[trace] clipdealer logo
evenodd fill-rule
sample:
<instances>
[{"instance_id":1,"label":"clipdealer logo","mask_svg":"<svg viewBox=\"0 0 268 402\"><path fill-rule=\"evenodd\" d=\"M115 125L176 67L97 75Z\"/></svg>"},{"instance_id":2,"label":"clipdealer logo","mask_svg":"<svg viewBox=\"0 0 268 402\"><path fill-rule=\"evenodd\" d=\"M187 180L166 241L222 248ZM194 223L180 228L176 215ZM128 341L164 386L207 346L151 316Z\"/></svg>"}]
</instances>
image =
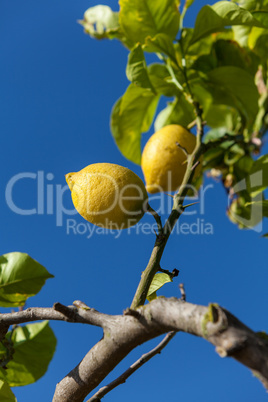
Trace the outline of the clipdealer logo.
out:
<instances>
[{"instance_id":1,"label":"clipdealer logo","mask_svg":"<svg viewBox=\"0 0 268 402\"><path fill-rule=\"evenodd\" d=\"M111 233L118 237L118 232L119 228L106 229L101 227L95 227L91 224L80 219L74 219L74 215L78 214L75 207L67 208L64 203L64 199L70 196L68 184L58 184L54 182L55 177L53 173L47 173L43 171L35 172L22 172L15 175L7 182L5 192L5 197L8 208L16 214L25 216L38 215L54 215L56 226L59 227L66 226L66 234L81 235L86 235L89 239L93 233L100 234ZM233 187L233 195L228 199L229 211L238 223L257 232L261 232L262 228L261 223L254 227L254 222L261 222L262 218L262 209L253 202L262 200L262 193L257 191L254 194L254 188L260 188L263 180L262 171L259 171L242 180ZM200 234L204 235L213 234L213 225L205 220L205 208L207 193L214 188L214 184L209 184L200 188L198 192L193 188L191 197L185 198L185 204L190 203L197 202L196 205L186 209L183 214L184 216L197 215L196 221L192 223L183 222L178 224L174 229L180 234ZM250 206L250 213L248 219L240 216L230 209L230 205L238 195L246 189L249 193L249 188L252 193L252 204L248 203ZM150 196L150 203L152 202L155 210L161 216L167 214L171 211L173 202L172 197L167 197L165 193L158 193ZM33 201L27 208L21 206L17 195L19 186L30 185L32 189ZM148 234L154 232L155 228L153 224L150 224L143 221L128 229L120 232L134 233L132 232Z\"/></svg>"},{"instance_id":2,"label":"clipdealer logo","mask_svg":"<svg viewBox=\"0 0 268 402\"><path fill-rule=\"evenodd\" d=\"M56 226L60 227L63 226L63 216L71 216L77 214L76 208L68 209L65 207L63 202L64 196L67 191L69 192L69 188L67 184L65 185L51 183L54 178L53 173L46 173L42 171L38 171L37 173L29 172L24 172L14 175L8 182L6 186L5 195L6 202L10 210L16 214L25 216L36 215L56 215ZM31 180L33 185L33 193L36 201L34 207L22 208L14 201L14 193L19 182L24 181L25 180Z\"/></svg>"}]
</instances>

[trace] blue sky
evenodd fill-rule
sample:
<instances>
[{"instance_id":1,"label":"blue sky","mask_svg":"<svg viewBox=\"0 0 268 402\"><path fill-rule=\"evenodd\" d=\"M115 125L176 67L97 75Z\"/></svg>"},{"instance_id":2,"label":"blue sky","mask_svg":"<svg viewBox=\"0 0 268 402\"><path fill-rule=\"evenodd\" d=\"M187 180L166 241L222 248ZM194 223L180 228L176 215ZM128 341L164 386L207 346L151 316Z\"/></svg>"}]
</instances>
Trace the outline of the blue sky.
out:
<instances>
[{"instance_id":1,"label":"blue sky","mask_svg":"<svg viewBox=\"0 0 268 402\"><path fill-rule=\"evenodd\" d=\"M128 83L125 73L127 50L116 41L95 41L86 36L76 21L82 18L85 10L98 2L62 0L54 1L15 0L1 3L0 46L2 58L0 79L1 97L0 120L2 136L1 169L1 254L16 251L26 252L41 263L54 275L38 295L28 301L27 306L51 306L57 301L69 305L78 299L103 312L119 315L130 304L141 274L147 263L154 241L154 235L123 231L120 235L108 233L90 235L82 217L63 214L61 219L59 206L63 204L66 211L72 208L70 192L65 190L65 173L78 170L92 163L105 162L117 163L130 168L142 177L141 169L124 158L117 149L109 130L109 116L113 104L123 93ZM204 212L197 205L194 216L182 217L182 223L211 224L214 234L172 234L162 259L162 267L168 269L179 268L180 276L161 291L162 295L179 297L178 283L185 283L188 301L200 304L216 302L229 310L254 330L267 330L268 277L266 257L267 241L254 231L241 231L226 218L227 198L220 184L206 179L206 184L211 186L204 195ZM183 400L187 402L203 401L210 402L219 401L264 401L266 396L262 387L249 371L231 359L222 359L216 355L214 348L203 340L179 333L166 349L130 378L127 383L106 396L105 400L113 402L153 400L157 402ZM99 329L87 326L62 323L51 323L59 342L57 350L46 375L35 384L14 390L19 402L33 401L46 402L51 400L56 383L71 370L102 335ZM44 214L20 215L11 210L5 199L5 188L15 175L26 172L32 174L31 178L19 180L14 186L13 197L15 205L25 209L38 208L37 191L37 177L44 179ZM110 382L142 354L156 344L155 340L133 351L103 383ZM185 23L192 26L198 9L207 2L198 0L189 12ZM152 216L145 215L142 222L152 223ZM119 8L115 0L108 3L115 10ZM153 130L144 135L143 144L149 137ZM70 219L75 219L75 227L71 228ZM54 205L51 215L46 211Z\"/></svg>"}]
</instances>

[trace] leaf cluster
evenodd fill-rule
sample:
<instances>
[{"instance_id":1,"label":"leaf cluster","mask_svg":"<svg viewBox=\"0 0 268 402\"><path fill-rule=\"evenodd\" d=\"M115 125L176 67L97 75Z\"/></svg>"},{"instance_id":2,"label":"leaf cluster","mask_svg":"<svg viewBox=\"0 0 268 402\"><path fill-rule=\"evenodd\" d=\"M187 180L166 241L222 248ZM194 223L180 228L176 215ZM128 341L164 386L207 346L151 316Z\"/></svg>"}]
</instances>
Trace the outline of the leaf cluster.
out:
<instances>
[{"instance_id":1,"label":"leaf cluster","mask_svg":"<svg viewBox=\"0 0 268 402\"><path fill-rule=\"evenodd\" d=\"M6 335L0 344L0 401L12 402L17 401L10 387L22 386L30 384L36 381L44 375L53 356L56 346L56 339L54 334L47 321L21 326L15 325ZM45 284L46 280L53 277L44 267L25 253L14 252L0 256L0 307L20 307L22 309L28 298L37 294Z\"/></svg>"}]
</instances>

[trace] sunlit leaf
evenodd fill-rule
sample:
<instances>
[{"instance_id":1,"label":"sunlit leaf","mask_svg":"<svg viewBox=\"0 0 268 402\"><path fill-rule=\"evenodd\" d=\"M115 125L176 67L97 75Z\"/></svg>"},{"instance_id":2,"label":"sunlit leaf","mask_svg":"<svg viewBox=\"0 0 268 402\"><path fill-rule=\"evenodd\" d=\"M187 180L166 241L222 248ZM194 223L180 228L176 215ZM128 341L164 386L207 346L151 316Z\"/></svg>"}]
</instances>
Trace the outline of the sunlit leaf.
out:
<instances>
[{"instance_id":1,"label":"sunlit leaf","mask_svg":"<svg viewBox=\"0 0 268 402\"><path fill-rule=\"evenodd\" d=\"M7 365L7 369L0 369L0 377L4 380L11 386L23 386L34 382L44 375L53 356L56 346L56 339L54 334L47 321L40 322L42 323L29 324L22 327L17 327L13 332L11 338L15 352L14 353L13 358ZM1 352L5 352L5 347L0 343L0 348ZM11 336L9 332L6 336L7 337Z\"/></svg>"},{"instance_id":2,"label":"sunlit leaf","mask_svg":"<svg viewBox=\"0 0 268 402\"><path fill-rule=\"evenodd\" d=\"M148 52L162 53L169 57L173 60L176 61L175 49L173 43L171 39L167 34L161 33L154 36L156 37L150 38L152 37L147 37L145 41L144 49Z\"/></svg>"},{"instance_id":3,"label":"sunlit leaf","mask_svg":"<svg viewBox=\"0 0 268 402\"><path fill-rule=\"evenodd\" d=\"M232 26L232 30L234 34L234 41L238 43L240 46L244 47L244 48L248 46L248 37L252 27L243 25Z\"/></svg>"},{"instance_id":4,"label":"sunlit leaf","mask_svg":"<svg viewBox=\"0 0 268 402\"><path fill-rule=\"evenodd\" d=\"M148 66L148 68L149 78L157 93L168 97L172 97L181 93L176 86L171 80L171 76L166 67L164 64L159 64L155 63Z\"/></svg>"},{"instance_id":5,"label":"sunlit leaf","mask_svg":"<svg viewBox=\"0 0 268 402\"><path fill-rule=\"evenodd\" d=\"M193 4L195 0L186 0L184 6L185 9L187 9Z\"/></svg>"},{"instance_id":6,"label":"sunlit leaf","mask_svg":"<svg viewBox=\"0 0 268 402\"><path fill-rule=\"evenodd\" d=\"M11 390L8 384L5 382L1 380L0 381L0 401L3 402L17 402L17 400L15 396Z\"/></svg>"},{"instance_id":7,"label":"sunlit leaf","mask_svg":"<svg viewBox=\"0 0 268 402\"><path fill-rule=\"evenodd\" d=\"M253 27L249 35L248 40L248 45L250 49L254 50L255 54L256 53L265 60L267 59L268 49L268 29L259 28Z\"/></svg>"},{"instance_id":8,"label":"sunlit leaf","mask_svg":"<svg viewBox=\"0 0 268 402\"><path fill-rule=\"evenodd\" d=\"M208 125L212 128L218 128L223 127L225 128L224 132L229 131L235 130L235 128L239 120L239 115L237 111L232 107L225 105L215 104L211 104L210 107L204 117Z\"/></svg>"},{"instance_id":9,"label":"sunlit leaf","mask_svg":"<svg viewBox=\"0 0 268 402\"><path fill-rule=\"evenodd\" d=\"M150 303L153 299L154 301L157 297L157 296L156 292L153 293L149 295L147 295L147 299Z\"/></svg>"},{"instance_id":10,"label":"sunlit leaf","mask_svg":"<svg viewBox=\"0 0 268 402\"><path fill-rule=\"evenodd\" d=\"M179 4L177 0L119 0L120 7L119 18L120 25L126 37L134 43L144 43L145 39L149 36L153 38L159 33L165 33L173 40L176 36L179 28L180 16L178 9Z\"/></svg>"},{"instance_id":11,"label":"sunlit leaf","mask_svg":"<svg viewBox=\"0 0 268 402\"><path fill-rule=\"evenodd\" d=\"M128 57L128 61L126 71L127 78L134 84L142 88L151 89L154 93L155 91L149 78L145 59L143 51L141 45L137 44L130 52Z\"/></svg>"},{"instance_id":12,"label":"sunlit leaf","mask_svg":"<svg viewBox=\"0 0 268 402\"><path fill-rule=\"evenodd\" d=\"M261 8L262 9L266 6L268 5L268 1L266 0L238 0L240 1L236 1L240 6L248 10L256 10Z\"/></svg>"},{"instance_id":13,"label":"sunlit leaf","mask_svg":"<svg viewBox=\"0 0 268 402\"><path fill-rule=\"evenodd\" d=\"M147 298L154 294L158 290L165 284L171 282L172 282L171 276L165 273L157 273L155 275L148 291Z\"/></svg>"},{"instance_id":14,"label":"sunlit leaf","mask_svg":"<svg viewBox=\"0 0 268 402\"><path fill-rule=\"evenodd\" d=\"M237 25L256 26L263 27L262 22L258 21L250 12L240 7L234 3L227 1L220 1L211 6L209 5L204 6L200 11L196 19L193 37L192 36L191 44L210 34L214 32L218 32L222 30L227 26Z\"/></svg>"},{"instance_id":15,"label":"sunlit leaf","mask_svg":"<svg viewBox=\"0 0 268 402\"><path fill-rule=\"evenodd\" d=\"M152 123L159 98L153 92L136 86L131 83L124 95L116 102L112 111L111 120L111 131L117 145L122 154L128 159L140 165L141 155L141 134L149 130Z\"/></svg>"},{"instance_id":16,"label":"sunlit leaf","mask_svg":"<svg viewBox=\"0 0 268 402\"><path fill-rule=\"evenodd\" d=\"M206 36L208 37L202 39L194 44L190 45L193 37L194 29L192 28L184 28L182 32L181 39L180 37L179 43L182 43L183 50L186 56L187 55L191 55L195 57L195 58L202 54L209 54L210 52L211 47L214 41L212 36Z\"/></svg>"},{"instance_id":17,"label":"sunlit leaf","mask_svg":"<svg viewBox=\"0 0 268 402\"><path fill-rule=\"evenodd\" d=\"M12 307L24 305L28 297L33 296L39 292L45 283L46 279L54 277L44 267L25 253L13 252L0 256L0 305L4 307Z\"/></svg>"}]
</instances>

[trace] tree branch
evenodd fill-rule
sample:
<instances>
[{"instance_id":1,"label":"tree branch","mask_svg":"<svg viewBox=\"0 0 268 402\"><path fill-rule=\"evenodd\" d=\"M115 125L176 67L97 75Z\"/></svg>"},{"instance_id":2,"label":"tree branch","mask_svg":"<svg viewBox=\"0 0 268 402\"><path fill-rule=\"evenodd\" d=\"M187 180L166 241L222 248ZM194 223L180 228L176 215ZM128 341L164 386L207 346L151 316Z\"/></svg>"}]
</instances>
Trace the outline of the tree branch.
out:
<instances>
[{"instance_id":1,"label":"tree branch","mask_svg":"<svg viewBox=\"0 0 268 402\"><path fill-rule=\"evenodd\" d=\"M66 306L56 303L53 308L32 308L22 311L0 315L0 333L5 332L8 326L21 323L46 319L83 323L103 327L104 337L91 349L80 363L57 385L53 402L82 402L87 395L100 384L100 383L129 352L139 345L160 335L173 331L180 331L192 334L203 338L215 345L217 353L222 357L230 356L249 368L268 390L268 343L266 338L248 328L229 312L215 304L211 304L207 307L196 305L174 298L169 299L159 298L150 303L135 310L136 315L128 314L113 316L101 313L80 303L82 307Z\"/></svg>"},{"instance_id":2,"label":"tree branch","mask_svg":"<svg viewBox=\"0 0 268 402\"><path fill-rule=\"evenodd\" d=\"M153 357L157 354L161 353L163 349L171 340L175 336L176 332L169 332L161 342L153 349L149 353L144 354L121 375L116 379L107 385L99 389L87 402L99 402L105 395L118 386L126 382L127 379L136 371Z\"/></svg>"},{"instance_id":3,"label":"tree branch","mask_svg":"<svg viewBox=\"0 0 268 402\"><path fill-rule=\"evenodd\" d=\"M88 307L87 309L74 307L75 306L65 306L58 302L54 304L53 308L29 308L25 310L10 313L0 314L0 334L4 333L3 334L3 338L8 330L9 326L23 323L41 320L51 320L64 321L74 323L81 323L88 324L101 327L105 329L110 323L113 319L113 317L109 315L101 313L94 309Z\"/></svg>"},{"instance_id":4,"label":"tree branch","mask_svg":"<svg viewBox=\"0 0 268 402\"><path fill-rule=\"evenodd\" d=\"M222 357L230 356L252 370L255 376L259 378L268 390L268 342L243 324L229 312L214 304L209 305L208 307L196 305L174 298L169 299L159 298L150 303L137 309L138 315L110 316L111 320L105 321L104 337L91 349L80 363L57 385L53 402L82 402L87 395L108 375L129 352L139 345L162 334L172 331L183 331L203 338L216 346L216 352Z\"/></svg>"}]
</instances>

